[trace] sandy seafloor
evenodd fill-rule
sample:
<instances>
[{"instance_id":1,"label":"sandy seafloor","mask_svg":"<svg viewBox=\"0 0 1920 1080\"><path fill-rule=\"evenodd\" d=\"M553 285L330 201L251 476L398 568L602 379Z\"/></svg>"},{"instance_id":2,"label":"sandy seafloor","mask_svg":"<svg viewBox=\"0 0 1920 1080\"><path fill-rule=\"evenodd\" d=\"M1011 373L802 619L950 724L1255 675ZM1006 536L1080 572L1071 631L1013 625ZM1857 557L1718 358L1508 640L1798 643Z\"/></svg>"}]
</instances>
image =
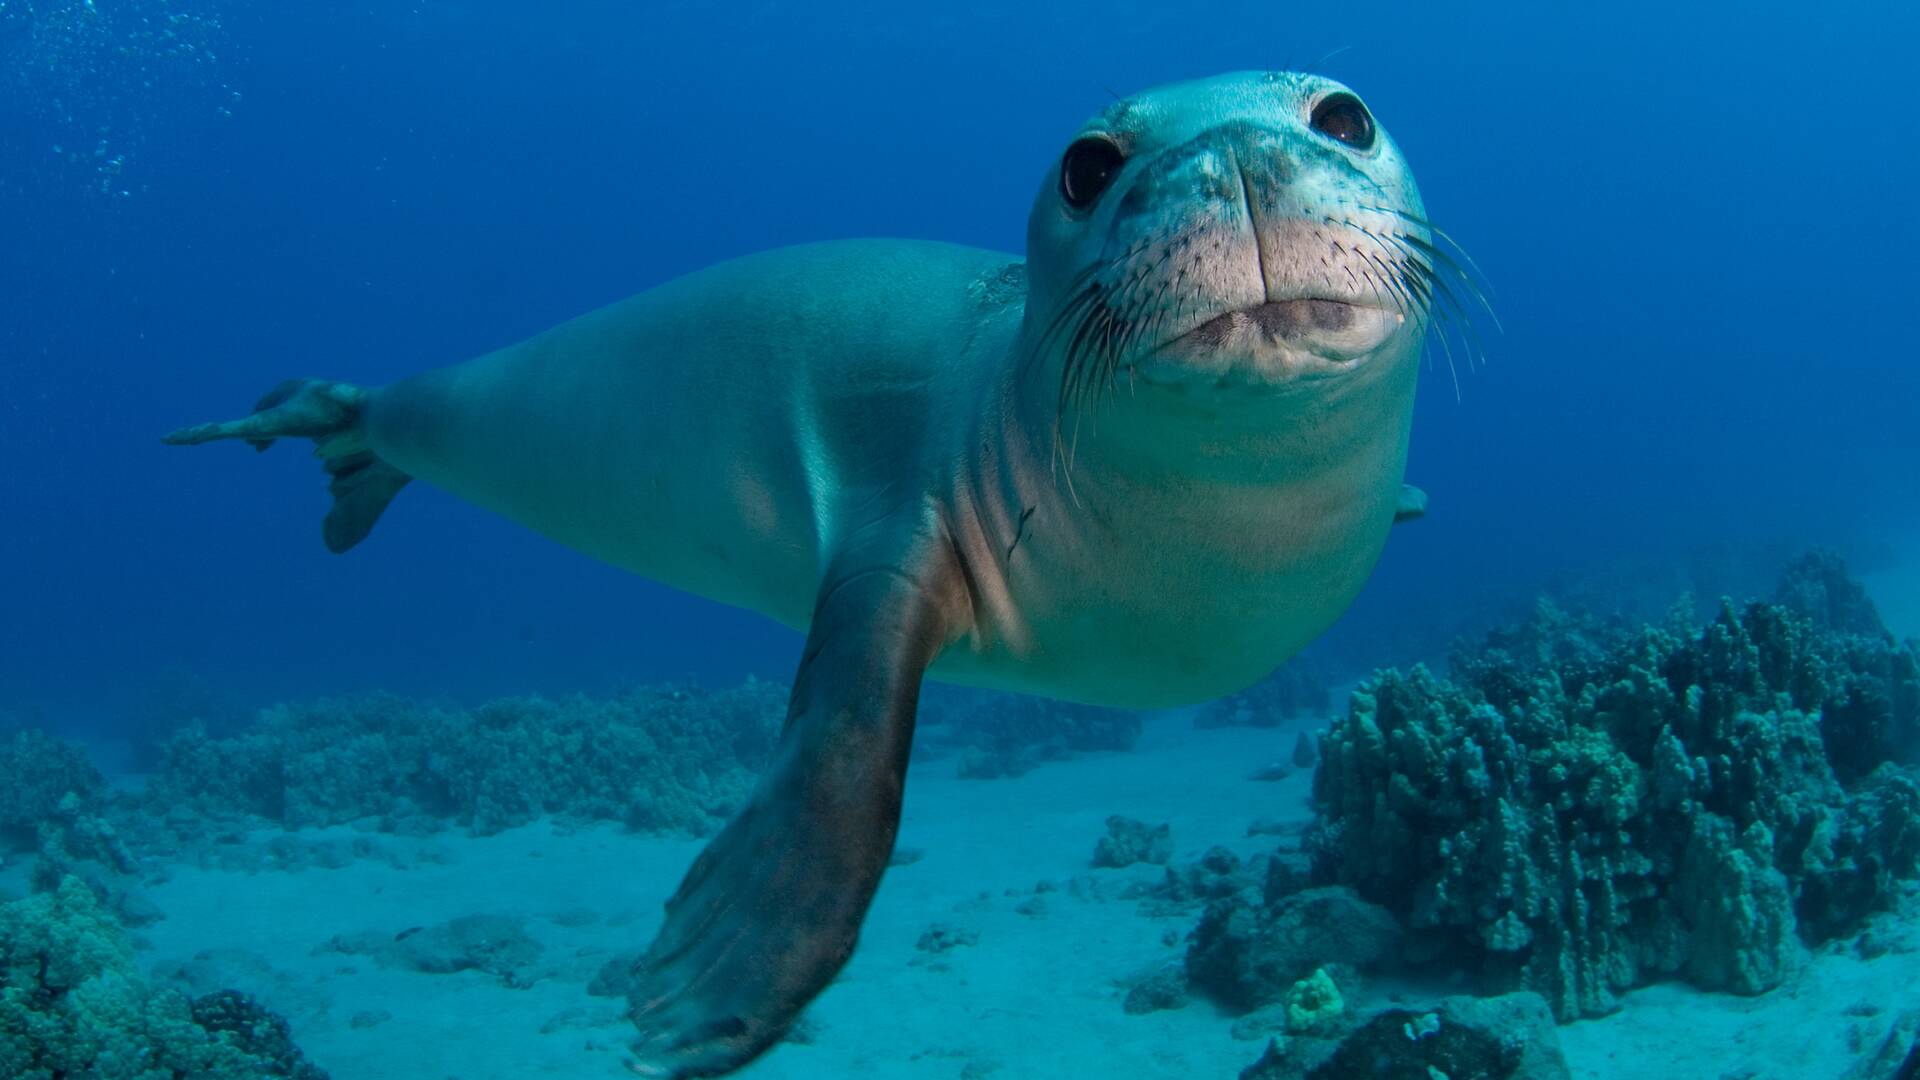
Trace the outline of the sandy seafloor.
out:
<instances>
[{"instance_id":1,"label":"sandy seafloor","mask_svg":"<svg viewBox=\"0 0 1920 1080\"><path fill-rule=\"evenodd\" d=\"M1121 1010L1126 985L1146 970L1178 960L1195 917L1151 918L1117 894L1129 879L1160 876L1160 868L1090 869L1090 854L1109 813L1172 823L1178 862L1220 843L1246 856L1272 849L1274 837L1245 835L1254 818L1306 820L1309 772L1275 783L1242 779L1292 746L1292 730L1195 729L1183 714L1152 718L1137 750L1048 764L1014 780L959 780L949 760L915 767L900 844L925 856L888 874L853 963L810 1012L812 1043L782 1045L746 1075L767 1078L850 1076L937 1078L1125 1076L1233 1079L1263 1048L1230 1036L1231 1019L1203 1002L1137 1017ZM210 979L255 993L289 1018L299 1045L338 1080L391 1077L463 1079L620 1076L627 1031L617 1000L587 996L585 985L610 953L646 943L697 842L630 834L610 825L567 830L543 823L480 839L451 832L413 839L332 829L302 836L370 838L377 853L341 868L249 873L181 869L149 894L168 917L142 930L155 965L191 961ZM1838 1078L1850 1062L1848 1009L1877 1002L1883 1021L1920 983L1920 954L1892 953L1871 961L1824 954L1802 980L1758 999L1706 994L1675 984L1636 992L1617 1015L1562 1027L1559 1034L1576 1078ZM334 935L402 930L471 913L519 915L546 949L527 990L475 970L440 976L381 967L366 957L315 949ZM916 950L917 939L934 922L978 931L978 943L935 955ZM1015 911L1039 894L1045 913Z\"/></svg>"},{"instance_id":2,"label":"sandy seafloor","mask_svg":"<svg viewBox=\"0 0 1920 1080\"><path fill-rule=\"evenodd\" d=\"M1180 959L1198 912L1155 918L1121 894L1131 882L1159 880L1162 868L1092 869L1089 857L1110 813L1172 826L1177 865L1221 844L1245 858L1296 842L1309 817L1310 769L1273 783L1248 778L1258 767L1288 757L1298 729L1194 728L1187 712L1151 716L1136 750L1046 764L1014 779L960 780L951 758L914 765L899 846L924 854L888 872L852 964L808 1013L809 1043L785 1043L742 1075L765 1079L864 1076L926 1080L1102 1076L1233 1079L1264 1047L1231 1036L1232 1018L1199 999L1179 1010L1128 1016L1121 998L1143 974ZM252 993L288 1018L298 1045L337 1080L622 1077L629 1028L619 999L588 996L587 984L611 954L644 945L700 841L546 822L483 838L449 830L419 838L342 828L253 834L246 843L342 849L358 840L365 854L338 867L236 873L179 866L145 893L166 917L137 931L142 962L161 975L187 969L195 993L228 986ZM1920 1002L1920 951L1893 951L1865 961L1841 944L1808 956L1800 978L1754 999L1697 991L1677 981L1634 991L1618 1013L1557 1029L1575 1080L1838 1080L1898 1012ZM389 935L471 914L516 916L545 948L524 989L480 971L428 975L321 947L336 936ZM1920 565L1868 575L1867 583L1896 634L1920 637ZM977 943L931 954L915 945L935 923L977 932ZM1369 1007L1396 990L1419 1000L1451 989L1373 984ZM1255 819L1281 824L1280 836L1247 834ZM1920 928L1887 924L1911 948Z\"/></svg>"}]
</instances>

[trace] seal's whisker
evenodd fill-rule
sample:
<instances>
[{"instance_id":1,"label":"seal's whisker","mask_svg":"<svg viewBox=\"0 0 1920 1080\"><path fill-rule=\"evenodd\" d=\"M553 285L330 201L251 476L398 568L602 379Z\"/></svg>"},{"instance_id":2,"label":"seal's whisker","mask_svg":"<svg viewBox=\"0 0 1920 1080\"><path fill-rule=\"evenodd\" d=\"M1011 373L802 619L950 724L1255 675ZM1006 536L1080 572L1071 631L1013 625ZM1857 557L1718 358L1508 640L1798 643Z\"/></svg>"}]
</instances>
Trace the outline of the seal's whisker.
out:
<instances>
[{"instance_id":1,"label":"seal's whisker","mask_svg":"<svg viewBox=\"0 0 1920 1080\"><path fill-rule=\"evenodd\" d=\"M1496 328L1500 328L1498 317L1489 300L1482 279L1455 260L1442 248L1410 233L1396 232L1396 236L1421 251L1437 266L1445 269L1472 294L1481 307L1494 322Z\"/></svg>"},{"instance_id":2,"label":"seal's whisker","mask_svg":"<svg viewBox=\"0 0 1920 1080\"><path fill-rule=\"evenodd\" d=\"M1429 319L1430 337L1437 338L1444 335L1449 313L1442 307L1436 306L1432 268L1423 261L1416 258L1409 258L1406 265L1409 281L1420 295ZM1422 347L1429 371L1433 369L1433 360L1436 349L1430 339ZM1450 349L1445 349L1446 360L1455 383L1457 397L1459 389L1457 374ZM1469 369L1472 370L1472 361L1469 357Z\"/></svg>"},{"instance_id":3,"label":"seal's whisker","mask_svg":"<svg viewBox=\"0 0 1920 1080\"><path fill-rule=\"evenodd\" d=\"M1463 400L1460 381L1457 369L1450 346L1448 344L1447 335L1444 328L1437 328L1431 337L1431 341L1437 341L1446 359L1453 386L1457 405Z\"/></svg>"},{"instance_id":4,"label":"seal's whisker","mask_svg":"<svg viewBox=\"0 0 1920 1080\"><path fill-rule=\"evenodd\" d=\"M1072 478L1072 463L1073 449L1069 447L1063 449L1062 433L1056 422L1053 440L1053 475L1058 476L1063 480L1071 502L1077 508L1081 505ZM1077 443L1077 425L1072 439Z\"/></svg>"},{"instance_id":5,"label":"seal's whisker","mask_svg":"<svg viewBox=\"0 0 1920 1080\"><path fill-rule=\"evenodd\" d=\"M1449 338L1456 334L1460 336L1463 354L1470 372L1477 370L1479 349L1476 339L1470 337L1471 320L1464 315L1453 301L1444 292L1440 294L1442 302L1430 308L1432 319L1430 337L1433 342L1437 342L1448 360L1450 371L1454 370L1453 352ZM1455 371L1456 393L1458 397L1458 377ZM1436 279L1431 279L1436 286L1445 287Z\"/></svg>"},{"instance_id":6,"label":"seal's whisker","mask_svg":"<svg viewBox=\"0 0 1920 1080\"><path fill-rule=\"evenodd\" d=\"M1090 288L1092 294L1091 301L1080 316L1073 336L1067 345L1062 377L1063 383L1059 408L1062 413L1070 406L1077 412L1085 398L1091 368L1096 364L1099 336L1113 319L1112 310L1104 300L1104 291L1096 281Z\"/></svg>"},{"instance_id":7,"label":"seal's whisker","mask_svg":"<svg viewBox=\"0 0 1920 1080\"><path fill-rule=\"evenodd\" d=\"M1431 279L1435 272L1433 265L1405 242L1406 234L1396 230L1389 230L1383 233L1370 230L1363 230L1370 236L1396 249L1411 269L1426 278Z\"/></svg>"},{"instance_id":8,"label":"seal's whisker","mask_svg":"<svg viewBox=\"0 0 1920 1080\"><path fill-rule=\"evenodd\" d=\"M1458 241L1421 215L1394 207L1354 202L1345 204L1360 212L1385 215L1401 225L1394 227L1326 217L1327 224L1342 226L1367 237L1380 250L1371 252L1361 246L1333 244L1334 250L1376 269L1362 272L1370 284L1390 292L1410 291L1432 322L1426 352L1430 366L1436 349L1447 361L1459 396L1456 350L1472 372L1485 363L1488 354L1481 337L1479 317L1489 318L1496 331L1505 331L1490 300L1491 289L1477 263Z\"/></svg>"},{"instance_id":9,"label":"seal's whisker","mask_svg":"<svg viewBox=\"0 0 1920 1080\"><path fill-rule=\"evenodd\" d=\"M1459 335L1470 372L1485 363L1486 351L1480 337L1473 313L1447 283L1445 278L1428 266L1428 280L1437 292L1442 302L1436 309L1436 334L1443 337L1450 332Z\"/></svg>"},{"instance_id":10,"label":"seal's whisker","mask_svg":"<svg viewBox=\"0 0 1920 1080\"><path fill-rule=\"evenodd\" d=\"M1065 291L1066 298L1060 305L1036 340L1035 344L1025 362L1029 364L1040 361L1058 335L1077 315L1080 309L1096 297L1098 287L1083 287L1084 280L1092 276L1092 270L1078 274Z\"/></svg>"},{"instance_id":11,"label":"seal's whisker","mask_svg":"<svg viewBox=\"0 0 1920 1080\"><path fill-rule=\"evenodd\" d=\"M1097 265L1083 270L1070 279L1062 291L1064 298L1037 337L1025 364L1042 363L1062 334L1072 327L1074 332L1073 341L1081 340L1090 324L1090 316L1098 311L1101 305L1102 286L1096 276L1105 266ZM1072 478L1073 449L1063 437L1063 425L1067 404L1078 376L1074 347L1070 344L1064 360L1053 428L1050 472L1063 479L1071 501L1078 507L1079 502ZM1071 441L1077 445L1077 422Z\"/></svg>"},{"instance_id":12,"label":"seal's whisker","mask_svg":"<svg viewBox=\"0 0 1920 1080\"><path fill-rule=\"evenodd\" d=\"M1415 306L1400 284L1395 270L1375 253L1367 251L1358 251L1359 256L1379 269L1381 274L1378 280L1384 284L1387 294L1394 299L1403 314L1412 314Z\"/></svg>"},{"instance_id":13,"label":"seal's whisker","mask_svg":"<svg viewBox=\"0 0 1920 1080\"><path fill-rule=\"evenodd\" d=\"M1433 265L1408 248L1404 241L1414 239L1403 233L1394 232L1377 237L1405 252L1402 262L1405 268L1420 281L1424 289L1427 306L1442 322L1453 316L1470 323L1469 312ZM1441 302L1437 307L1433 302L1436 298Z\"/></svg>"},{"instance_id":14,"label":"seal's whisker","mask_svg":"<svg viewBox=\"0 0 1920 1080\"><path fill-rule=\"evenodd\" d=\"M1110 309L1103 321L1095 352L1094 378L1090 390L1092 399L1096 406L1102 394L1107 388L1109 373L1115 353L1115 339L1123 327L1123 321Z\"/></svg>"},{"instance_id":15,"label":"seal's whisker","mask_svg":"<svg viewBox=\"0 0 1920 1080\"><path fill-rule=\"evenodd\" d=\"M1050 322L1037 343L1034 351L1036 355L1043 355L1058 336L1083 317L1085 312L1098 301L1100 289L1097 281L1070 296Z\"/></svg>"},{"instance_id":16,"label":"seal's whisker","mask_svg":"<svg viewBox=\"0 0 1920 1080\"><path fill-rule=\"evenodd\" d=\"M1429 314L1433 307L1433 291L1431 287L1434 282L1432 268L1427 262L1394 241L1392 233L1382 234L1350 220L1335 222L1326 218L1331 223L1341 224L1366 236L1388 252L1389 258L1383 259L1377 253L1354 250L1356 254L1381 266L1400 287L1413 295L1413 307ZM1403 306L1403 314L1414 313Z\"/></svg>"},{"instance_id":17,"label":"seal's whisker","mask_svg":"<svg viewBox=\"0 0 1920 1080\"><path fill-rule=\"evenodd\" d=\"M1401 264L1402 281L1415 294L1421 308L1428 313L1432 313L1435 298L1432 280L1417 262L1409 261Z\"/></svg>"},{"instance_id":18,"label":"seal's whisker","mask_svg":"<svg viewBox=\"0 0 1920 1080\"><path fill-rule=\"evenodd\" d=\"M1462 244L1447 232L1421 216L1396 208L1380 206L1361 208L1388 213L1432 234L1440 243L1435 243L1415 234L1402 231L1398 234L1419 249L1440 269L1446 270L1472 296L1500 332L1505 331L1490 300L1491 286L1486 275Z\"/></svg>"},{"instance_id":19,"label":"seal's whisker","mask_svg":"<svg viewBox=\"0 0 1920 1080\"><path fill-rule=\"evenodd\" d=\"M1471 270L1472 275L1483 280L1487 277L1461 243L1445 230L1428 219L1403 209L1391 206L1355 203L1345 203L1358 209L1392 216L1433 234L1445 245L1457 252Z\"/></svg>"},{"instance_id":20,"label":"seal's whisker","mask_svg":"<svg viewBox=\"0 0 1920 1080\"><path fill-rule=\"evenodd\" d=\"M1331 60L1352 49L1352 45L1342 45L1331 50L1323 55L1316 61L1299 70L1308 74L1318 74L1320 69Z\"/></svg>"},{"instance_id":21,"label":"seal's whisker","mask_svg":"<svg viewBox=\"0 0 1920 1080\"><path fill-rule=\"evenodd\" d=\"M1089 402L1097 403L1100 389L1101 373L1104 367L1106 354L1117 318L1112 304L1103 304L1095 323L1093 334L1089 336L1079 392L1079 402L1084 405Z\"/></svg>"}]
</instances>

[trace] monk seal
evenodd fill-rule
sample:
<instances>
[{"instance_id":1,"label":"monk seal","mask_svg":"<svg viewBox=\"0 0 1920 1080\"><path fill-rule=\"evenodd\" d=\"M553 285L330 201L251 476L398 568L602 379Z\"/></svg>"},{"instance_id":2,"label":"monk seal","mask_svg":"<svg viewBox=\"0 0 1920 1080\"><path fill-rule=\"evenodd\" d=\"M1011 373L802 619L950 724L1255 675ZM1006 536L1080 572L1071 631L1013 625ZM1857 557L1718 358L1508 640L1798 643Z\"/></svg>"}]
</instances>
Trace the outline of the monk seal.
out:
<instances>
[{"instance_id":1,"label":"monk seal","mask_svg":"<svg viewBox=\"0 0 1920 1080\"><path fill-rule=\"evenodd\" d=\"M426 480L598 558L698 594L765 613L807 633L776 758L745 805L694 861L634 975L635 1070L660 1077L714 1076L736 1069L771 1046L846 962L894 844L922 676L1133 708L1195 703L1252 684L1332 623L1370 574L1393 522L1424 505L1402 482L1422 339L1463 278L1429 223L1405 159L1352 90L1314 74L1247 72L1159 88L1117 101L1079 129L1047 172L1029 215L1027 258L939 243L896 240L833 242L759 253L685 276L489 355L373 389L311 379L283 383L244 420L179 429L164 441L315 439L335 496L323 536L335 552L352 547L410 478Z\"/></svg>"}]
</instances>

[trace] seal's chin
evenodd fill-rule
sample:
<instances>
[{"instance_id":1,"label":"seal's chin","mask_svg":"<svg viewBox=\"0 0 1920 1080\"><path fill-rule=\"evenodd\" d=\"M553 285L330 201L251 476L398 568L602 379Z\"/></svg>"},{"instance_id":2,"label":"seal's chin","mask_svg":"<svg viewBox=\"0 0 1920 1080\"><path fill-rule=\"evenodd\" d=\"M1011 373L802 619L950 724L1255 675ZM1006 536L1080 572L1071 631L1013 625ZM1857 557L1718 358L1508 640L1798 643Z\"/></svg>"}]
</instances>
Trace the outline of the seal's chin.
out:
<instances>
[{"instance_id":1,"label":"seal's chin","mask_svg":"<svg viewBox=\"0 0 1920 1080\"><path fill-rule=\"evenodd\" d=\"M1307 379L1337 376L1357 369L1406 325L1406 314L1398 309L1331 299L1308 297L1267 302L1215 315L1150 352L1133 366L1138 378L1151 384L1222 388L1276 386Z\"/></svg>"}]
</instances>

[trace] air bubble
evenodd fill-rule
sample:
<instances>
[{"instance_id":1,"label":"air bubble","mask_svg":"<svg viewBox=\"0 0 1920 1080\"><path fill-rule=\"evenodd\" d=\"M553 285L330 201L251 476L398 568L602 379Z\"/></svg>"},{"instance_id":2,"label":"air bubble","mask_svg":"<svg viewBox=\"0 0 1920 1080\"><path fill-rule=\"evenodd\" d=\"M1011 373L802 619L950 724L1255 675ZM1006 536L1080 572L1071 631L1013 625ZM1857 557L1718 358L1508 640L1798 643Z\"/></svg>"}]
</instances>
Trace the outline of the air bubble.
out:
<instances>
[{"instance_id":1,"label":"air bubble","mask_svg":"<svg viewBox=\"0 0 1920 1080\"><path fill-rule=\"evenodd\" d=\"M44 126L52 161L63 167L91 164L90 171L123 179L101 188L97 177L73 176L67 181L115 199L130 198L146 185L123 183L138 169L151 142L192 123L194 117L231 117L242 96L221 78L220 63L232 50L222 15L235 0L117 0L109 5L90 0L0 0L0 26L8 29L5 48L0 51L0 78L9 84L8 107L30 115Z\"/></svg>"}]
</instances>

